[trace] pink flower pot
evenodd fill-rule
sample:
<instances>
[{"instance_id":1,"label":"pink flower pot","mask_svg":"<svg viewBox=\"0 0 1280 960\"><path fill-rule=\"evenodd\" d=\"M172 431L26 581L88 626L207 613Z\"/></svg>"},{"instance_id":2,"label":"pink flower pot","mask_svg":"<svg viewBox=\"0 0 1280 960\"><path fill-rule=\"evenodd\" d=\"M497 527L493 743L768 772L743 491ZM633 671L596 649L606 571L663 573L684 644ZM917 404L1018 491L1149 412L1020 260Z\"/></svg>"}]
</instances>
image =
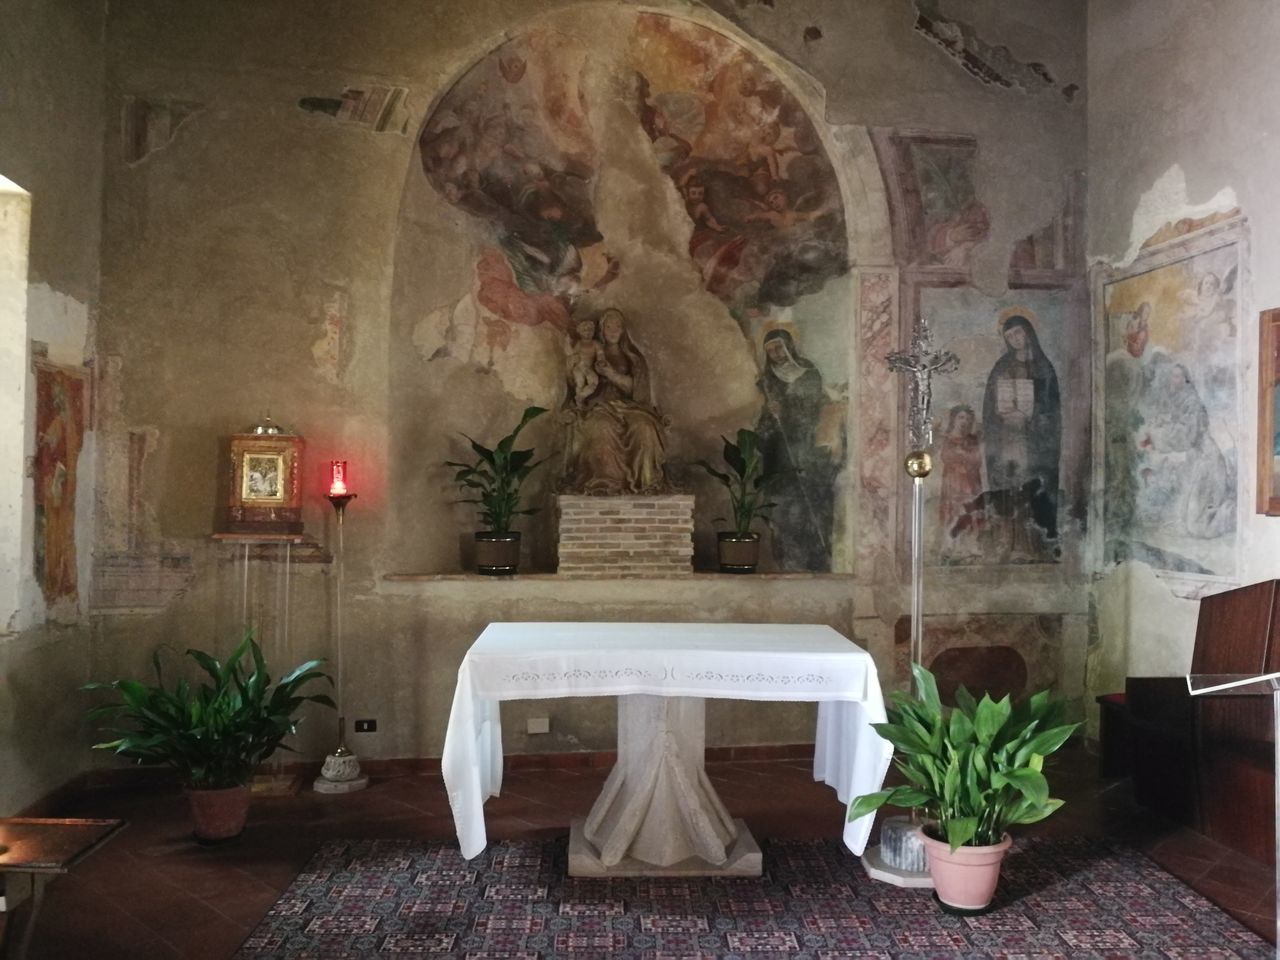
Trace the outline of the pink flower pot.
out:
<instances>
[{"instance_id":1,"label":"pink flower pot","mask_svg":"<svg viewBox=\"0 0 1280 960\"><path fill-rule=\"evenodd\" d=\"M936 894L944 906L959 911L983 911L991 904L997 884L1002 860L1013 840L1007 833L999 844L984 846L960 846L953 852L947 842L934 839L922 828L921 833Z\"/></svg>"}]
</instances>

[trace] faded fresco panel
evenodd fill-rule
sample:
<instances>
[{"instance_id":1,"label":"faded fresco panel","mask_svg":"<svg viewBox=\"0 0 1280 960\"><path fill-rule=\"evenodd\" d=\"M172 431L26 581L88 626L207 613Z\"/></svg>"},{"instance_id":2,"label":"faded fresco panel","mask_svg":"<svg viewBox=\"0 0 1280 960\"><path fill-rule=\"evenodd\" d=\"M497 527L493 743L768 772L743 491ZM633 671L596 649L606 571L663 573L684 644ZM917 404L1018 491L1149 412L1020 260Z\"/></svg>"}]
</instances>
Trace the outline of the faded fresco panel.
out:
<instances>
[{"instance_id":1,"label":"faded fresco panel","mask_svg":"<svg viewBox=\"0 0 1280 960\"><path fill-rule=\"evenodd\" d=\"M582 78L587 55L582 47L555 31L535 30L500 46L465 73L434 110L419 138L421 163L431 184L447 201L490 225L493 245L483 250L477 263L478 299L486 310L488 349L502 349L510 343L512 325L536 326L545 322L562 331L568 330L570 305L583 286L601 285L613 277L608 256L601 247L590 193L598 155L589 118Z\"/></svg>"},{"instance_id":2,"label":"faded fresco panel","mask_svg":"<svg viewBox=\"0 0 1280 960\"><path fill-rule=\"evenodd\" d=\"M977 143L970 137L911 135L894 135L891 139L891 162L895 175L894 191L902 218L899 231L899 250L906 262L916 265L968 269L973 248L988 237L990 226L988 214L976 193L973 165L977 152Z\"/></svg>"},{"instance_id":3,"label":"faded fresco panel","mask_svg":"<svg viewBox=\"0 0 1280 960\"><path fill-rule=\"evenodd\" d=\"M1103 455L1103 547L1105 563L1138 560L1168 574L1233 579L1238 571L1237 533L1240 413L1240 241L1237 233L1218 234L1141 257L1131 268L1103 279L1100 302L1104 356Z\"/></svg>"},{"instance_id":4,"label":"faded fresco panel","mask_svg":"<svg viewBox=\"0 0 1280 960\"><path fill-rule=\"evenodd\" d=\"M995 298L967 286L921 287L918 307L932 325L938 342L961 358L959 371L934 380L935 470L926 485L926 556L930 563L953 566L1057 563L1062 556L1059 516L1063 413L1074 398L1063 396L1060 376L1067 358L1069 301L1065 290L1015 289Z\"/></svg>"},{"instance_id":5,"label":"faded fresco panel","mask_svg":"<svg viewBox=\"0 0 1280 960\"><path fill-rule=\"evenodd\" d=\"M842 202L835 172L814 126L798 100L761 61L728 38L696 24L652 13L638 17L628 58L635 71L637 116L665 172L679 188L693 227L688 250L701 272L706 289L724 301L749 332L757 328L752 322L773 307L787 307L848 270L847 241Z\"/></svg>"},{"instance_id":6,"label":"faded fresco panel","mask_svg":"<svg viewBox=\"0 0 1280 960\"><path fill-rule=\"evenodd\" d=\"M986 692L997 699L1007 694L1015 700L1043 689L1053 688L1059 683L1058 668L1064 635L1063 615L1018 614L1002 615L926 616L922 657L925 665L935 674L944 703L954 704L954 692L961 684L974 694ZM896 678L909 678L910 618L904 615L895 623L894 640Z\"/></svg>"},{"instance_id":7,"label":"faded fresco panel","mask_svg":"<svg viewBox=\"0 0 1280 960\"><path fill-rule=\"evenodd\" d=\"M766 328L761 338L762 370L758 383L765 400L755 427L765 458L788 472L774 490L771 529L775 565L781 570L830 571L836 541L838 476L846 463L846 413L849 397L846 334L837 322L849 315L844 289L829 288L784 312L787 321Z\"/></svg>"},{"instance_id":8,"label":"faded fresco panel","mask_svg":"<svg viewBox=\"0 0 1280 960\"><path fill-rule=\"evenodd\" d=\"M896 519L896 494L901 472L895 441L896 405L899 395L895 378L884 358L897 347L897 275L890 271L866 271L859 276L859 320L860 358L858 401L861 440L859 460L860 515L855 538L856 571L861 576L872 576L878 556L888 558L892 554Z\"/></svg>"},{"instance_id":9,"label":"faded fresco panel","mask_svg":"<svg viewBox=\"0 0 1280 960\"><path fill-rule=\"evenodd\" d=\"M743 425L760 432L766 457L786 471L770 523L774 567L819 572L852 561L840 552L839 491L847 464L848 347L853 306L849 284L830 282L849 273L847 225L838 178L818 130L793 92L764 62L733 40L702 25L667 16L620 9L598 12L622 42L595 45L580 33L541 26L506 41L464 73L429 115L419 139L421 167L439 199L470 215L476 284L460 306L433 311L415 344L426 362L451 360L498 373L504 388L561 383L561 407L572 414L603 389L604 364L587 356L601 337L583 327L613 306L625 312L628 335L653 358L648 378L658 385L691 376L668 366L686 359L663 354L666 345L701 336L698 351L708 357L750 349L759 367L749 379L735 370L733 383L706 376L707 389L759 397ZM716 342L664 307L659 288L643 312L634 302L637 269L671 268L673 254L681 270L721 303L731 325L716 325ZM616 199L600 196L607 157L632 136L652 154L628 174L651 177L630 216L645 229L619 222ZM719 426L704 436L707 404L680 406L655 389L647 398L694 450L718 447ZM649 216L654 195L680 200L673 219Z\"/></svg>"},{"instance_id":10,"label":"faded fresco panel","mask_svg":"<svg viewBox=\"0 0 1280 960\"><path fill-rule=\"evenodd\" d=\"M86 378L83 371L40 363L35 366L36 394L36 449L34 466L35 540L35 575L48 605L60 600L75 601L78 595L75 538L75 511L78 461L85 429Z\"/></svg>"}]
</instances>

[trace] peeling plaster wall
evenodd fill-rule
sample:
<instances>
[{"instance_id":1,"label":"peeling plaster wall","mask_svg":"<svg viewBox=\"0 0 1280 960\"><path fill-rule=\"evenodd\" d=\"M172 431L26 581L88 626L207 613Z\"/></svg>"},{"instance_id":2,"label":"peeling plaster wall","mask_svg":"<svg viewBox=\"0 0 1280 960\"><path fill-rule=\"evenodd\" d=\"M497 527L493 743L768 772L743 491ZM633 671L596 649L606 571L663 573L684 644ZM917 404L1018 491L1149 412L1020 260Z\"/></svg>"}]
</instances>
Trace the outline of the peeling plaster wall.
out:
<instances>
[{"instance_id":1,"label":"peeling plaster wall","mask_svg":"<svg viewBox=\"0 0 1280 960\"><path fill-rule=\"evenodd\" d=\"M1280 257L1280 184L1270 158L1270 136L1280 125L1280 105L1274 95L1275 74L1271 43L1280 30L1280 10L1271 5L1232 0L1207 5L1189 0L1093 0L1088 11L1089 258L1096 262L1119 264L1130 262L1141 243L1164 225L1239 208L1249 222L1252 257L1252 287L1240 291L1243 388L1237 495L1244 505L1240 537L1240 584L1280 576L1280 520L1255 514L1258 365L1258 311L1280 303L1280 278L1270 266ZM1131 563L1104 572L1095 589L1096 633L1089 658L1089 694L1122 690L1125 675L1176 675L1189 669L1199 605L1195 597L1181 596L1144 564Z\"/></svg>"},{"instance_id":2,"label":"peeling plaster wall","mask_svg":"<svg viewBox=\"0 0 1280 960\"><path fill-rule=\"evenodd\" d=\"M389 0L360 18L334 0L299 6L279 0L175 5L158 0L112 2L108 23L105 236L101 319L100 543L123 567L146 556L190 563L191 581L155 612L102 614L95 672L142 671L150 648L161 640L225 650L239 622L241 573L234 548L207 542L220 523L219 439L269 413L307 437L304 518L308 532L332 549L336 537L321 464L332 456L348 459L358 499L347 511L344 603L348 718L377 716L380 732L351 743L366 757L438 756L459 658L486 622L501 619L804 620L828 623L868 645L888 679L894 672L894 626L905 605L905 571L893 513L885 514L869 563L856 574L759 579L592 583L532 578L505 583L457 576L389 583L387 573L459 570L469 524L441 488L407 496L390 479L406 456L404 422L442 434L516 404L496 383L481 399L434 382L430 391L394 389L423 347L397 305L397 285L415 304L451 302L471 267L441 204L403 203L406 190L426 191L414 151L419 126L461 72L523 25L545 14L590 10L594 3L479 0L465 5ZM974 250L974 280L992 298L1004 295L1013 243L1061 217L1072 172L1084 168L1083 97L985 86L913 26L918 14L909 2L780 1L772 7L666 2L646 6L718 26L799 88L838 166L855 253L848 426L855 463L868 452L858 391L881 363L863 348L857 324L878 325L867 349L898 344L901 317L887 191L869 128L948 133L977 139L976 190L991 212L992 234ZM1079 698L1087 603L1075 546L1059 565L1023 571L989 568L950 570L931 585L926 603L939 615L1063 616L1054 670L1063 693ZM965 21L1022 60L1047 63L1055 75L1082 83L1083 17L1074 2L965 4ZM295 566L289 648L277 633L268 638L279 656L333 655L334 569L325 563ZM508 750L607 748L612 742L612 709L607 703L554 704L551 738L525 737L521 704L504 710ZM811 712L722 704L709 718L712 743L797 742L812 738ZM890 444L876 462L888 466L887 503L901 500L897 429L889 410ZM420 270L399 271L406 209L426 220L412 223ZM302 743L312 757L332 744L321 715ZM275 564L251 560L249 573L266 587L282 572ZM662 293L635 282L627 294L660 310ZM404 531L433 529L430 551L403 544ZM1059 376L1087 396L1087 369L1064 367ZM530 530L544 561L552 531L545 518ZM427 410L405 403L428 393L440 402ZM857 517L860 492L839 507ZM897 383L875 380L879 394L895 394ZM1083 276L1069 253L1062 275ZM995 315L981 318L990 339Z\"/></svg>"},{"instance_id":3,"label":"peeling plaster wall","mask_svg":"<svg viewBox=\"0 0 1280 960\"><path fill-rule=\"evenodd\" d=\"M25 324L3 326L0 353L17 361L5 367L26 377L24 409L4 415L0 430L17 432L0 441L4 455L30 456L34 449L34 382L30 342L46 345L49 362L78 368L92 357L92 330L98 300L102 197L102 111L104 3L59 0L19 0L6 5L0 40L0 73L5 83L0 98L0 180L8 178L30 194L30 245L25 280ZM79 600L48 609L34 576L32 479L25 477L20 499L5 502L20 518L21 534L6 524L0 536L20 549L21 580L18 616L0 626L0 813L12 814L63 782L86 764L88 735L82 720L84 705L73 692L88 679L90 644L85 608L93 543L93 435L87 434L80 458L74 537L80 586Z\"/></svg>"}]
</instances>

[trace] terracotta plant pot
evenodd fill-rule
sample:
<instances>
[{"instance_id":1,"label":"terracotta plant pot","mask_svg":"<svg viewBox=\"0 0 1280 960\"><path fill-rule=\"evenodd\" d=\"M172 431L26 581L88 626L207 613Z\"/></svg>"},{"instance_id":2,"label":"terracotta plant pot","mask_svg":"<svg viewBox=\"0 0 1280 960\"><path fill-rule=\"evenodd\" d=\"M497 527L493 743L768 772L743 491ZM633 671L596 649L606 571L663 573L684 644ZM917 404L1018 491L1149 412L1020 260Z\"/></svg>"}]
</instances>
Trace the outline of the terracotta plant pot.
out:
<instances>
[{"instance_id":1,"label":"terracotta plant pot","mask_svg":"<svg viewBox=\"0 0 1280 960\"><path fill-rule=\"evenodd\" d=\"M984 846L961 846L953 852L947 842L934 839L922 828L921 833L936 894L945 909L966 913L983 912L988 908L994 896L1002 860L1012 841L1007 833L999 844Z\"/></svg>"},{"instance_id":2,"label":"terracotta plant pot","mask_svg":"<svg viewBox=\"0 0 1280 960\"><path fill-rule=\"evenodd\" d=\"M189 801L196 840L201 843L216 843L232 839L240 835L245 825L250 802L250 787L245 785L220 789L183 789Z\"/></svg>"},{"instance_id":3,"label":"terracotta plant pot","mask_svg":"<svg viewBox=\"0 0 1280 960\"><path fill-rule=\"evenodd\" d=\"M498 576L517 574L519 558L521 533L514 531L502 534L489 531L475 532L476 558L478 573L485 575Z\"/></svg>"},{"instance_id":4,"label":"terracotta plant pot","mask_svg":"<svg viewBox=\"0 0 1280 960\"><path fill-rule=\"evenodd\" d=\"M718 554L720 571L728 573L755 573L759 558L760 535L756 533L749 533L742 535L730 532L720 532L718 536Z\"/></svg>"}]
</instances>

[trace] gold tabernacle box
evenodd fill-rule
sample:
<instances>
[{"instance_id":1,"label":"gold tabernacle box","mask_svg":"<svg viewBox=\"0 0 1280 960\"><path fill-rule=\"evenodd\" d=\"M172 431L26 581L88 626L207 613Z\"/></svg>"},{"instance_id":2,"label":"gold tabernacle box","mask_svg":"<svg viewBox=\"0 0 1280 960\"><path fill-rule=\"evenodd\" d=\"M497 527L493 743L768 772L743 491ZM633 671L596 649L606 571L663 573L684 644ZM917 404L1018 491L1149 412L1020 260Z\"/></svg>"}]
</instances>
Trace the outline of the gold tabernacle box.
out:
<instances>
[{"instance_id":1,"label":"gold tabernacle box","mask_svg":"<svg viewBox=\"0 0 1280 960\"><path fill-rule=\"evenodd\" d=\"M301 512L301 470L304 439L297 435L248 433L232 435L229 439L229 470L227 531L233 533L301 533L303 528Z\"/></svg>"}]
</instances>

